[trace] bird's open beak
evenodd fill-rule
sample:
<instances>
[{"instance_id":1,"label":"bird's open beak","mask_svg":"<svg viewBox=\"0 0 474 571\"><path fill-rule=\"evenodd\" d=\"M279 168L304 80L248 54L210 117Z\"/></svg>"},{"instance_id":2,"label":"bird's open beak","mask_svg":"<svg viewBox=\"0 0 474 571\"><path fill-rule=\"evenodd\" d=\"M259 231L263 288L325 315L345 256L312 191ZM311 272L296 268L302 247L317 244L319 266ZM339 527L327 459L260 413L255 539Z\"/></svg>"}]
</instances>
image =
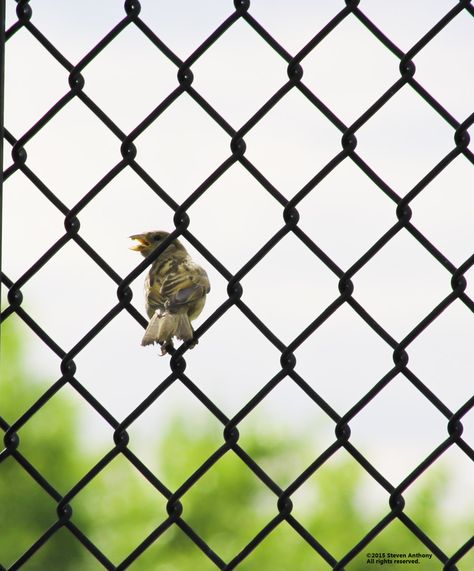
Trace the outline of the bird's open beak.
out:
<instances>
[{"instance_id":1,"label":"bird's open beak","mask_svg":"<svg viewBox=\"0 0 474 571\"><path fill-rule=\"evenodd\" d=\"M150 244L143 234L139 234L137 235L133 235L129 238L138 242L129 248L134 251L142 252L150 246Z\"/></svg>"}]
</instances>

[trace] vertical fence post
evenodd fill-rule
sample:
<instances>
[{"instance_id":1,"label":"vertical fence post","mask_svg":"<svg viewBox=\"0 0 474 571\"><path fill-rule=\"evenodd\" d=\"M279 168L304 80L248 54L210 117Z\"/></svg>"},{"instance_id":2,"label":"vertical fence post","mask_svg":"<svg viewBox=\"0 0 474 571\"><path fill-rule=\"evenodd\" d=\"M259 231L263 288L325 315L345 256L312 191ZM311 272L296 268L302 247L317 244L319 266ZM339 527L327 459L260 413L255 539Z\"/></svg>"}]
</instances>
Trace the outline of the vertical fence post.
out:
<instances>
[{"instance_id":1,"label":"vertical fence post","mask_svg":"<svg viewBox=\"0 0 474 571\"><path fill-rule=\"evenodd\" d=\"M5 0L0 0L0 221L3 221L3 164L4 142L4 99L5 59L5 39L6 17L6 7ZM0 270L2 267L2 246L3 224L0 224ZM2 290L2 282L0 279L0 297ZM0 341L1 339L1 327L0 329Z\"/></svg>"}]
</instances>

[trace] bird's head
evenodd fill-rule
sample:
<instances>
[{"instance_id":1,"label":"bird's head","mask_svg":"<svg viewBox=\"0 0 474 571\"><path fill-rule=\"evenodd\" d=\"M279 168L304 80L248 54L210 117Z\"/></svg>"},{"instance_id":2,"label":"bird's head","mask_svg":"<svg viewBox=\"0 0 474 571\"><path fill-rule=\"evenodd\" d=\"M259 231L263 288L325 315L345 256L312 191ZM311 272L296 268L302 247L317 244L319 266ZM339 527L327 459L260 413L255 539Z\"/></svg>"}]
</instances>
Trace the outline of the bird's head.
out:
<instances>
[{"instance_id":1,"label":"bird's head","mask_svg":"<svg viewBox=\"0 0 474 571\"><path fill-rule=\"evenodd\" d=\"M140 252L145 257L147 256L165 240L169 235L169 233L165 231L152 231L133 235L129 237L136 242L130 249ZM178 248L183 248L178 240L175 240L170 244Z\"/></svg>"}]
</instances>

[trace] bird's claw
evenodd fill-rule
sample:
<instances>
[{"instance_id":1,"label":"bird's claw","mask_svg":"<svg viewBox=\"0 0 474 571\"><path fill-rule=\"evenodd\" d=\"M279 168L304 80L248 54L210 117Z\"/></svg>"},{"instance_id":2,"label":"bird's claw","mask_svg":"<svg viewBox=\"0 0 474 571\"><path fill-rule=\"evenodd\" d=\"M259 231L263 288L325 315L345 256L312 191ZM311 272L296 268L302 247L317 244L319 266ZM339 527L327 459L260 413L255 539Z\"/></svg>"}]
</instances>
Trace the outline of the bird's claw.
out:
<instances>
[{"instance_id":1,"label":"bird's claw","mask_svg":"<svg viewBox=\"0 0 474 571\"><path fill-rule=\"evenodd\" d=\"M172 341L162 341L164 342L160 342L161 347L161 351L160 356L163 356L167 354L170 351L168 350L173 348L173 344Z\"/></svg>"}]
</instances>

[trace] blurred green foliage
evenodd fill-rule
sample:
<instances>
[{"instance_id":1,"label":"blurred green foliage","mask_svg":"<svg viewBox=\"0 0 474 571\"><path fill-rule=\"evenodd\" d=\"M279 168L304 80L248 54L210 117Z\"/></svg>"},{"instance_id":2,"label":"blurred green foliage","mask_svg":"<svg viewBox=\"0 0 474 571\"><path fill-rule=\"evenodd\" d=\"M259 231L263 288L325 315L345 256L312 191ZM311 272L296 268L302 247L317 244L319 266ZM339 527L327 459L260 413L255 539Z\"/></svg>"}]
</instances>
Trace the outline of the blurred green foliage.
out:
<instances>
[{"instance_id":1,"label":"blurred green foliage","mask_svg":"<svg viewBox=\"0 0 474 571\"><path fill-rule=\"evenodd\" d=\"M275 497L234 453L224 454L182 498L183 518L224 561L230 561L277 513ZM123 560L167 517L165 498L120 454L71 501L74 524L97 545L116 566ZM388 511L388 506L379 514L367 509L367 492L362 489L368 478L354 460L342 451L312 476L293 497L294 515L335 558L341 557L367 533ZM19 430L20 442L18 452L52 483L58 493L65 494L108 451L87 449L79 440L79 413L65 386ZM16 459L10 457L0 464L0 564L7 569L56 521L56 503L20 465ZM191 419L176 417L160 440L148 443L156 450L156 474L170 490L175 491L210 454L222 445L222 435L208 426L194 426ZM472 514L454 521L441 511L439 499L449 484L449 475L431 470L407 503L407 512L422 530L435 540L446 553L453 553L469 538L474 526ZM10 318L2 326L1 369L1 417L10 424L16 421L50 385L40 381L24 364L28 362L20 339ZM287 522L282 522L237 568L243 571L304 571L330 568ZM264 433L256 426L245 431L241 446L283 486L295 477L295 464L306 466L311 462L311 454L301 440ZM139 557L131 563L130 569L138 571L215 571L216 567L177 526L173 525ZM104 568L66 528L62 528L20 568L30 571L92 571ZM398 521L394 521L346 567L348 571L360 571L372 568L366 561L366 552L427 552L426 548ZM441 562L431 560L415 567L421 571L442 570ZM474 559L470 553L457 565L460 571L474 570ZM385 565L387 569L400 566Z\"/></svg>"}]
</instances>

